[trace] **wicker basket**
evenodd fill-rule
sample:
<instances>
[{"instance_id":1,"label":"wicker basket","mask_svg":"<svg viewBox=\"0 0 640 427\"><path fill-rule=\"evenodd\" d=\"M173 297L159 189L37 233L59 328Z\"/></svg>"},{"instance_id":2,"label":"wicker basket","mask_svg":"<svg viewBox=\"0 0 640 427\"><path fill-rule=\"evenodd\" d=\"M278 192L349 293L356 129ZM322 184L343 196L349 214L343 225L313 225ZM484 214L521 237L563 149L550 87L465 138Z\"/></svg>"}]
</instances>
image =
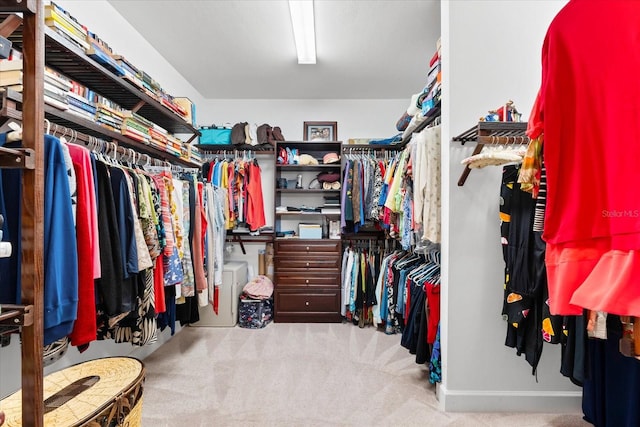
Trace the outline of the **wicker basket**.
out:
<instances>
[{"instance_id":1,"label":"wicker basket","mask_svg":"<svg viewBox=\"0 0 640 427\"><path fill-rule=\"evenodd\" d=\"M44 379L44 426L64 427L87 426L93 427L122 426L132 427L141 426L144 371L143 363L136 359L124 357L114 357L94 360L78 364L48 375ZM5 426L10 427L22 426L21 399L21 390L0 402L0 407L6 414Z\"/></svg>"}]
</instances>

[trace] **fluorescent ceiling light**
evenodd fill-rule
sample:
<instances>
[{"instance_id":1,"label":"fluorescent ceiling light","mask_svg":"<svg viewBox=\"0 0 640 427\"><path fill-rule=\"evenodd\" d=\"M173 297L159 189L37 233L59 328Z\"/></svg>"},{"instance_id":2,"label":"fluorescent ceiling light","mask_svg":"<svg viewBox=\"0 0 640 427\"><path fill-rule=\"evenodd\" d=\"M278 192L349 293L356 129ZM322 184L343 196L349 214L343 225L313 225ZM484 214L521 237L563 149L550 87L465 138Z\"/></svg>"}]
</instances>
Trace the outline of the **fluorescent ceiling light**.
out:
<instances>
[{"instance_id":1,"label":"fluorescent ceiling light","mask_svg":"<svg viewBox=\"0 0 640 427\"><path fill-rule=\"evenodd\" d=\"M316 64L315 28L314 23L314 7L313 0L289 0L289 6L294 36L298 59L298 64Z\"/></svg>"}]
</instances>

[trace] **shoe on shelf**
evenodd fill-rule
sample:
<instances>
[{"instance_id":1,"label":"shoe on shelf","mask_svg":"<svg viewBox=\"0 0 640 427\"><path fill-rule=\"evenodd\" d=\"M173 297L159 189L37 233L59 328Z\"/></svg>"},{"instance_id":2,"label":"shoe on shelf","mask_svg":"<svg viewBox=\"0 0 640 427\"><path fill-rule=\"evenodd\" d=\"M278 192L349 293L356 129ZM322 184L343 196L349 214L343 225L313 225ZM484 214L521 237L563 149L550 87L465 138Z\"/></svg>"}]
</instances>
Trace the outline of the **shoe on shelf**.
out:
<instances>
[{"instance_id":1,"label":"shoe on shelf","mask_svg":"<svg viewBox=\"0 0 640 427\"><path fill-rule=\"evenodd\" d=\"M276 143L276 140L273 134L273 130L270 126L267 130L267 143L275 147Z\"/></svg>"},{"instance_id":2,"label":"shoe on shelf","mask_svg":"<svg viewBox=\"0 0 640 427\"><path fill-rule=\"evenodd\" d=\"M265 123L257 127L256 133L257 143L260 144L265 144L269 142L269 138L268 138L271 127L271 126Z\"/></svg>"},{"instance_id":3,"label":"shoe on shelf","mask_svg":"<svg viewBox=\"0 0 640 427\"><path fill-rule=\"evenodd\" d=\"M285 139L282 134L281 129L281 128L277 126L272 128L272 133L275 140L276 141L285 141Z\"/></svg>"}]
</instances>

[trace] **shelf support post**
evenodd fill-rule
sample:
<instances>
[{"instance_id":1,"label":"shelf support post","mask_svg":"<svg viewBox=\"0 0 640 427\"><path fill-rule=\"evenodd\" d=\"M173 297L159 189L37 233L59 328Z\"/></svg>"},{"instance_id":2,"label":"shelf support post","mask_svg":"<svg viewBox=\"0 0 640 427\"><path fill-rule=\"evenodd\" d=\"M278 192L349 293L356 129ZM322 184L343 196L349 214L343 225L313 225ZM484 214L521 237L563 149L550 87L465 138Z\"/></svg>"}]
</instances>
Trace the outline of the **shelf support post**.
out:
<instances>
[{"instance_id":1,"label":"shelf support post","mask_svg":"<svg viewBox=\"0 0 640 427\"><path fill-rule=\"evenodd\" d=\"M22 390L23 424L29 426L42 427L44 414L43 393L43 339L44 333L43 322L44 264L43 257L44 235L44 137L43 133L44 111L43 83L44 79L44 13L42 0L35 0L35 13L24 13L23 38L23 148L34 150L35 156L35 168L23 170L22 222L22 263L21 278L22 284L21 305L33 305L33 321L31 325L23 327L22 358Z\"/></svg>"}]
</instances>

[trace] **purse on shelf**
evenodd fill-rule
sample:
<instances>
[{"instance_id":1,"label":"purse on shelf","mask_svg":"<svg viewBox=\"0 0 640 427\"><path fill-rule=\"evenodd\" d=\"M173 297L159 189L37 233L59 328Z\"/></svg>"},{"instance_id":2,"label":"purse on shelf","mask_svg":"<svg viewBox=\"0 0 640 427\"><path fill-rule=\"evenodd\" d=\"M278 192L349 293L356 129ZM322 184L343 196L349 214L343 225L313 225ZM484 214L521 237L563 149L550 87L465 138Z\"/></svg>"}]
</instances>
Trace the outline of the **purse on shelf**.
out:
<instances>
[{"instance_id":1,"label":"purse on shelf","mask_svg":"<svg viewBox=\"0 0 640 427\"><path fill-rule=\"evenodd\" d=\"M199 143L205 145L227 145L231 144L231 129L229 128L212 125L213 126L200 127L201 136L199 138Z\"/></svg>"}]
</instances>

